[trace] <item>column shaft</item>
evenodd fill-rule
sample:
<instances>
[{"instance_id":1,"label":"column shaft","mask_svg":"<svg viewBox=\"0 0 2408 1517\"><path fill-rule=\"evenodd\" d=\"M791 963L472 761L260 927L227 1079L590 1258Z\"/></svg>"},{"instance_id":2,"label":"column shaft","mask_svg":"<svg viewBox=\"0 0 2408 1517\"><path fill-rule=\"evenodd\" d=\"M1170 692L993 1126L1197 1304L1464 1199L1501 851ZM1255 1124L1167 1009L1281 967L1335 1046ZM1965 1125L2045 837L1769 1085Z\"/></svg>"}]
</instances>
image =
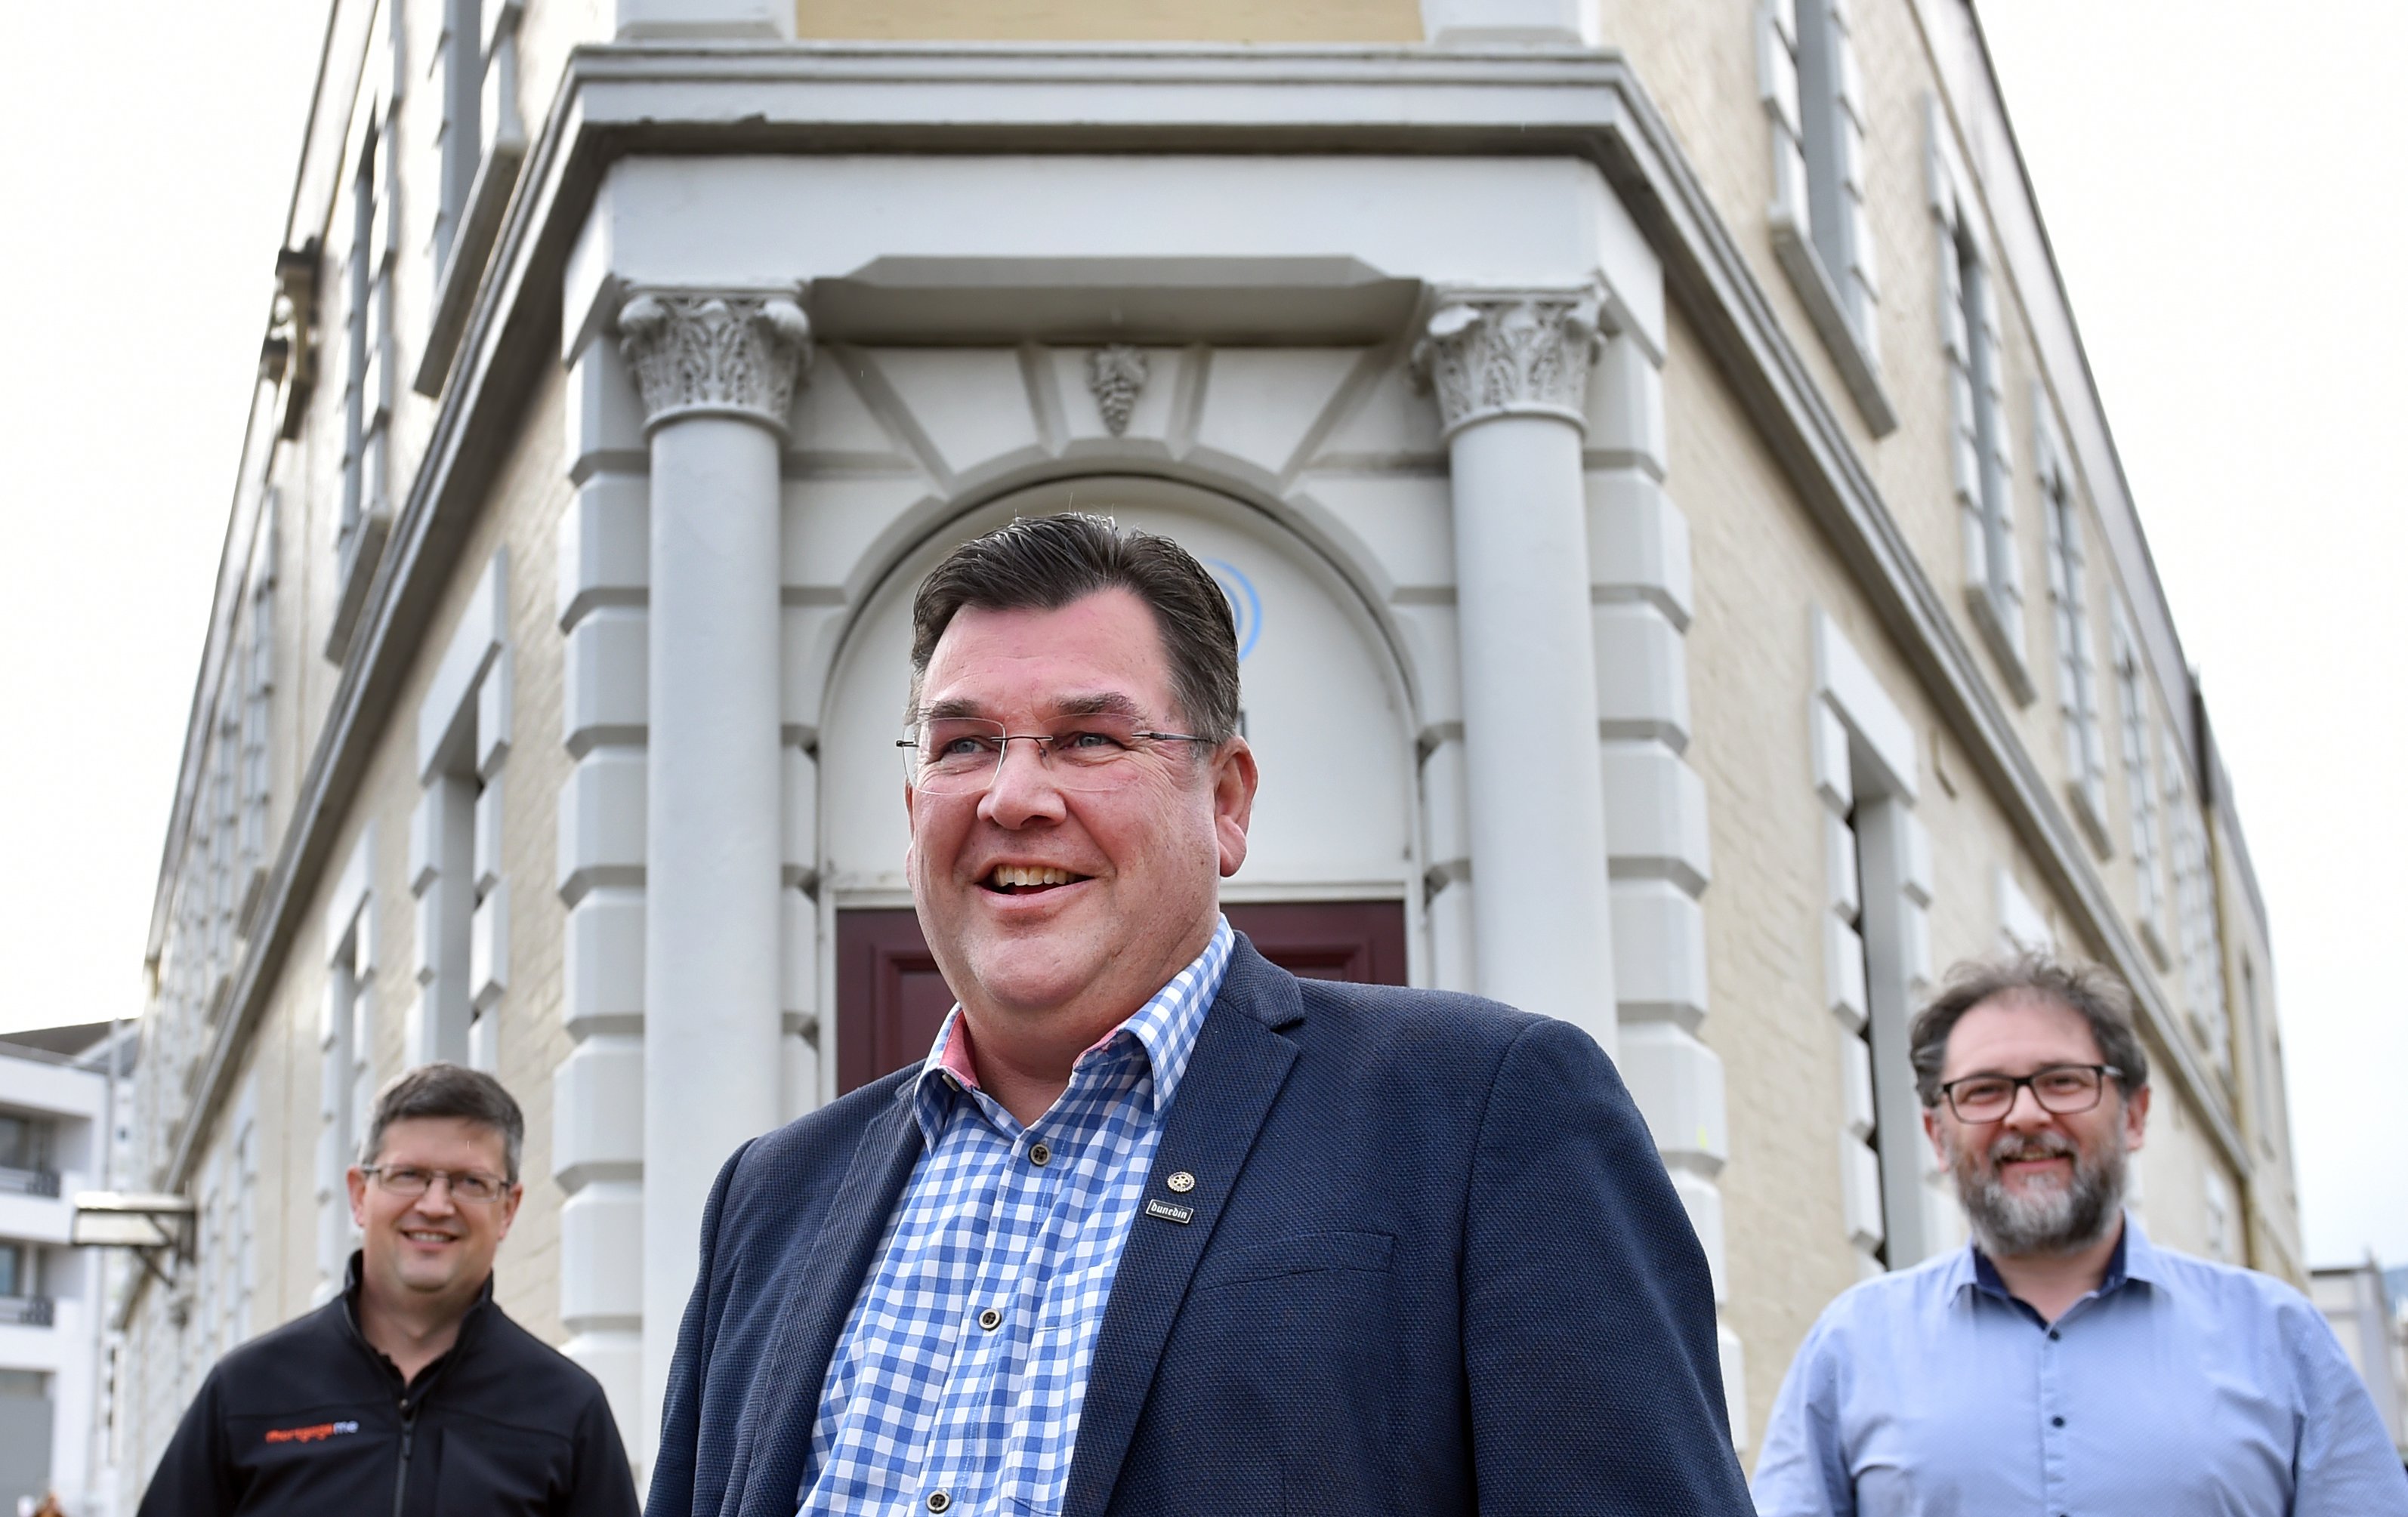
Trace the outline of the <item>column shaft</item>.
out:
<instances>
[{"instance_id":1,"label":"column shaft","mask_svg":"<svg viewBox=\"0 0 2408 1517\"><path fill-rule=\"evenodd\" d=\"M1481 993L1520 1008L1575 1022L1612 1050L1615 1022L1603 803L1598 766L1596 665L1591 624L1580 429L1554 416L1503 414L1469 422L1450 442L1472 869L1472 920Z\"/></svg>"},{"instance_id":2,"label":"column shaft","mask_svg":"<svg viewBox=\"0 0 2408 1517\"><path fill-rule=\"evenodd\" d=\"M655 1421L680 1321L694 1281L701 1211L714 1175L730 1152L779 1122L780 984L779 440L752 422L709 415L674 420L652 436L649 764L647 818L644 1357L647 1417Z\"/></svg>"}]
</instances>

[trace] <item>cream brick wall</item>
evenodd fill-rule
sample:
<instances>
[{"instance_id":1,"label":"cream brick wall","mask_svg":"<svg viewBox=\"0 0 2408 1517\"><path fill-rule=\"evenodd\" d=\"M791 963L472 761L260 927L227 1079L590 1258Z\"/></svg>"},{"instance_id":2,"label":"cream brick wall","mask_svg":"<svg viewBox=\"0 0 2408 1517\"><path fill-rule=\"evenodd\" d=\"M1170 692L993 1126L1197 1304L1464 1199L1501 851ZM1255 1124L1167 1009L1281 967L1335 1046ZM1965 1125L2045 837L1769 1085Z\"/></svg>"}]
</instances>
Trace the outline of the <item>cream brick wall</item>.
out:
<instances>
[{"instance_id":1,"label":"cream brick wall","mask_svg":"<svg viewBox=\"0 0 2408 1517\"><path fill-rule=\"evenodd\" d=\"M1749 1423L1761 1429L1794 1349L1825 1304L1857 1279L1846 1237L1833 1141L1842 1125L1839 1023L1824 1009L1822 809L1814 794L1807 713L1814 686L1809 624L1816 606L1833 618L1914 724L1922 775L1915 814L1929 832L1935 888L1929 921L1934 969L2000 949L1996 869L2000 864L2050 920L2065 950L2095 955L2099 948L2070 934L2071 912L2054 895L1962 747L1943 727L1904 659L1730 396L1687 321L1675 313L1664 374L1670 462L1668 484L1691 520L1698 610L1687 638L1694 725L1689 759L1708 784L1715 878L1705 896L1713 1009L1701 1035L1725 1062L1732 1156L1721 1178L1728 1221L1731 1324L1747 1347ZM2198 1118L2162 1080L2149 1142L2147 1222L2157 1240L2196 1252L2204 1248L2203 1167L2213 1161ZM1919 1132L1884 1137L1920 1164L1924 1138Z\"/></svg>"}]
</instances>

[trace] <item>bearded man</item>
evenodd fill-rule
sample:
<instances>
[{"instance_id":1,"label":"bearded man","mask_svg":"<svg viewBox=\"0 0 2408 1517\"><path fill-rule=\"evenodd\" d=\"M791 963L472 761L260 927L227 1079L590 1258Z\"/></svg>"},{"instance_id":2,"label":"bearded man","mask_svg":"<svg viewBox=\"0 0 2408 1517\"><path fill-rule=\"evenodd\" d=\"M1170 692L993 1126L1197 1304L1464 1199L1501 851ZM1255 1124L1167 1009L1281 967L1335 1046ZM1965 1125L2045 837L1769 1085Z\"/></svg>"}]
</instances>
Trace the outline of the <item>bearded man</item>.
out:
<instances>
[{"instance_id":1,"label":"bearded man","mask_svg":"<svg viewBox=\"0 0 2408 1517\"><path fill-rule=\"evenodd\" d=\"M1961 966L1911 1027L1911 1052L1928 1139L1952 1176L1973 1234L1969 1247L1855 1286L1825 1310L1790 1366L1769 1426L1753 1492L1763 1517L1899 1517L1911 1513L2051 1517L2072 1513L2408 1514L2408 1481L2368 1394L2319 1312L2291 1286L2247 1270L2158 1251L2123 1207L2128 1155L2142 1146L2150 1101L2146 1056L2133 1025L2128 989L2104 970L2032 956Z\"/></svg>"}]
</instances>

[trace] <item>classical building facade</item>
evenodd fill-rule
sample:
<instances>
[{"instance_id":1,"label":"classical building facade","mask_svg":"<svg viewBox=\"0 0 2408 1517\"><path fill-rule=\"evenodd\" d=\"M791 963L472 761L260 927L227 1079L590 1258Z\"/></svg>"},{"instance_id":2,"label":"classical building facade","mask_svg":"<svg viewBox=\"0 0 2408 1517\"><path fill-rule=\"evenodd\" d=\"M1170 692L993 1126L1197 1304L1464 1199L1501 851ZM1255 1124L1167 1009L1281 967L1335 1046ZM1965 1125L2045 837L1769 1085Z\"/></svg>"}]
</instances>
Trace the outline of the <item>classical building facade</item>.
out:
<instances>
[{"instance_id":1,"label":"classical building facade","mask_svg":"<svg viewBox=\"0 0 2408 1517\"><path fill-rule=\"evenodd\" d=\"M1966 0L1175 0L1142 7L1084 0L337 0L302 153L155 916L135 1181L192 1195L203 1229L195 1265L129 1296L119 1447L136 1487L212 1356L333 1290L351 1240L340 1174L377 1082L436 1056L494 1069L529 1110L528 1201L498 1267L502 1304L601 1377L643 1462L711 1176L736 1144L922 1051L947 998L909 920L896 766L910 586L949 545L1016 513L1082 507L1175 534L1220 575L1240 623L1248 730L1266 774L1251 859L1226 892L1240 924L1306 969L1476 990L1579 1023L1616 1054L1713 1263L1734 1427L1749 1442L1799 1338L1835 1292L1962 1238L1926 1154L1902 1046L1910 1009L1951 960L2044 941L2112 964L2136 983L2160 1088L2142 1203L2163 1241L2302 1279L2266 923L2229 794Z\"/></svg>"}]
</instances>

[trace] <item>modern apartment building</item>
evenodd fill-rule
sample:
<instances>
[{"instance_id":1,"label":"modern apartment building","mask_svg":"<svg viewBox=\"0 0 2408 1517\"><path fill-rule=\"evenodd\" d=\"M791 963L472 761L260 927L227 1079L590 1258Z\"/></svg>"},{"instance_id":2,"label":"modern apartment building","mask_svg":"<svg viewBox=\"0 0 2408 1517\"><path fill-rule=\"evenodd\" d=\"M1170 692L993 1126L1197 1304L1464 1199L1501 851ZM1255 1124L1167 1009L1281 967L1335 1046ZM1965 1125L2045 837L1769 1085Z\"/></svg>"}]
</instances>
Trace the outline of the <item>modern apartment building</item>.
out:
<instances>
[{"instance_id":1,"label":"modern apartment building","mask_svg":"<svg viewBox=\"0 0 2408 1517\"><path fill-rule=\"evenodd\" d=\"M1225 898L1272 956L1312 971L1477 990L1581 1023L1616 1055L1713 1261L1734 1427L1748 1444L1808 1324L1849 1282L1955 1244L1963 1224L1928 1162L1904 1055L1906 1017L1950 961L2032 943L2101 959L2135 983L2159 1085L2141 1202L2158 1240L2303 1281L2268 935L2241 827L1968 0L337 0L281 247L261 249L263 355L148 950L153 977L130 1187L181 1192L199 1213L197 1264L133 1289L117 1436L136 1488L213 1357L332 1291L351 1241L341 1175L376 1083L436 1056L495 1070L529 1110L528 1201L497 1269L502 1305L595 1371L645 1460L709 1181L735 1144L920 1052L948 1000L909 913L896 766L910 587L947 546L1017 513L1080 507L1175 534L1221 575L1240 623L1249 732L1265 771L1251 857Z\"/></svg>"},{"instance_id":2,"label":"modern apartment building","mask_svg":"<svg viewBox=\"0 0 2408 1517\"><path fill-rule=\"evenodd\" d=\"M54 1493L76 1516L103 1510L115 1497L98 1429L106 1359L108 1260L69 1244L75 1194L102 1184L108 1138L109 1023L102 1023L0 1035L0 1512Z\"/></svg>"}]
</instances>

